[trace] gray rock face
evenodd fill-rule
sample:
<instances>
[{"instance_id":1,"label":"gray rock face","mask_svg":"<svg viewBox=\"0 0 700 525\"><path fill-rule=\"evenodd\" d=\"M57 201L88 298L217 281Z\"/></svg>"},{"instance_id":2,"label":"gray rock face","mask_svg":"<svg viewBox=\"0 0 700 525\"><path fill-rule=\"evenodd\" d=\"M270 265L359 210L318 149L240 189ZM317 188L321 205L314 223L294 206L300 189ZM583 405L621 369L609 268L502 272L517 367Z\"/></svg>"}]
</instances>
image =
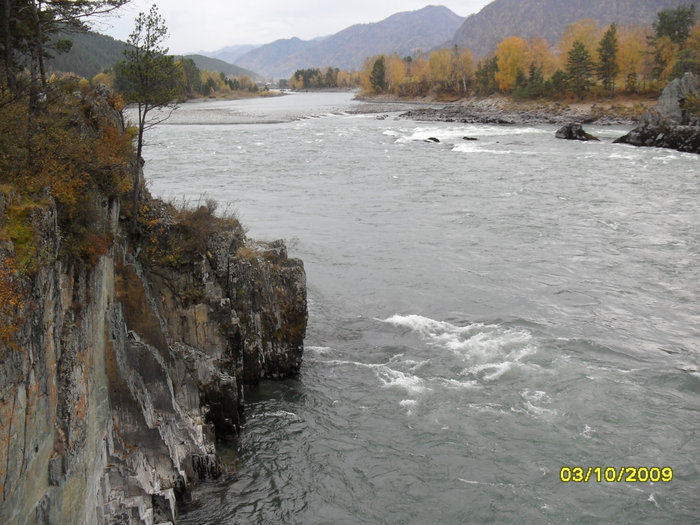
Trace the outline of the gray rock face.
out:
<instances>
[{"instance_id":1,"label":"gray rock face","mask_svg":"<svg viewBox=\"0 0 700 525\"><path fill-rule=\"evenodd\" d=\"M700 79L692 73L687 73L680 79L676 79L668 84L659 99L657 107L642 118L639 126L626 135L614 141L616 143L628 144L636 146L657 147L667 148L685 152L700 153L700 119L684 108L684 102L691 96L700 96Z\"/></svg>"},{"instance_id":2,"label":"gray rock face","mask_svg":"<svg viewBox=\"0 0 700 525\"><path fill-rule=\"evenodd\" d=\"M580 123L570 123L561 128L555 133L555 137L559 139L584 141L599 141L599 139L585 131Z\"/></svg>"},{"instance_id":3,"label":"gray rock face","mask_svg":"<svg viewBox=\"0 0 700 525\"><path fill-rule=\"evenodd\" d=\"M697 124L697 117L693 117L691 113L683 109L683 104L689 96L693 95L697 96L700 91L698 77L692 73L687 73L680 79L676 79L669 83L663 91L658 101L656 111L658 116L666 120L669 124L682 125L688 125ZM646 120L652 120L655 116L651 115Z\"/></svg>"},{"instance_id":4,"label":"gray rock face","mask_svg":"<svg viewBox=\"0 0 700 525\"><path fill-rule=\"evenodd\" d=\"M22 291L22 324L13 347L0 343L0 524L60 523L83 524L155 524L175 521L176 503L186 499L191 488L197 481L216 478L226 470L216 455L215 440L227 438L238 430L244 401L244 386L266 378L279 378L297 374L301 363L307 318L305 273L301 261L288 258L283 243L251 243L240 230L229 231L215 227L204 240L205 247L180 264L159 264L145 256L147 244L130 245L126 234L119 229L119 202L111 200L104 212L113 231L117 232L115 243L93 268L61 262L55 208L52 203L34 212L32 220L41 239L41 250L56 262L44 264ZM0 244L0 258L12 254L12 244ZM167 238L179 225L170 220L171 228L161 235ZM192 233L179 231L179 242ZM5 204L0 197L0 222Z\"/></svg>"}]
</instances>

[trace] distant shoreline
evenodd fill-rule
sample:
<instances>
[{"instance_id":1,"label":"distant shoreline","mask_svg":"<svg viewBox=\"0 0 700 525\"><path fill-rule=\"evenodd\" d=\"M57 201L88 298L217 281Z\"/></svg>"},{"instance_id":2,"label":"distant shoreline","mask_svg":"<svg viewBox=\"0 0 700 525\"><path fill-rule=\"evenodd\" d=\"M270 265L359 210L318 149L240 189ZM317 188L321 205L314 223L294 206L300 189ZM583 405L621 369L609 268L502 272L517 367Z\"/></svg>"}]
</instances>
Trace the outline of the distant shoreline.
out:
<instances>
[{"instance_id":1,"label":"distant shoreline","mask_svg":"<svg viewBox=\"0 0 700 525\"><path fill-rule=\"evenodd\" d=\"M374 105L378 108L386 104L405 106L404 112L400 117L414 120L471 123L502 124L526 124L530 123L553 124L564 124L572 122L591 123L602 125L627 125L636 124L641 116L651 107L656 104L656 99L648 98L625 98L621 97L596 101L575 102L563 101L537 101L517 102L502 96L492 96L484 98L472 97L455 101L439 101L430 97L408 100L389 95L359 96L355 99Z\"/></svg>"}]
</instances>

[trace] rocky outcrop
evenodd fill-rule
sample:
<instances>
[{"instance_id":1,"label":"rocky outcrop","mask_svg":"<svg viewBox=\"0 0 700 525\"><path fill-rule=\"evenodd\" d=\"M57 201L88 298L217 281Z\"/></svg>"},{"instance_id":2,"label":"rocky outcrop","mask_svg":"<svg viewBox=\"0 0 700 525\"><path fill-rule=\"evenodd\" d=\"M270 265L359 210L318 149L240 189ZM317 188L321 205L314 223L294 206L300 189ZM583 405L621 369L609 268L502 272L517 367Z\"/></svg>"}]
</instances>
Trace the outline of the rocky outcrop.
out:
<instances>
[{"instance_id":1,"label":"rocky outcrop","mask_svg":"<svg viewBox=\"0 0 700 525\"><path fill-rule=\"evenodd\" d=\"M88 524L149 524L174 522L177 502L186 500L191 487L201 480L216 478L228 469L216 456L216 442L234 435L240 426L246 387L264 378L281 378L296 374L300 368L307 317L305 275L302 262L288 257L283 243L255 243L247 239L236 221L217 219L208 210L183 213L152 199L147 208L158 211L158 217L148 216L141 239L135 240L121 227L119 202L114 198L99 204L109 229L114 232L113 244L94 266L83 262L62 260L55 205L50 201L30 214L44 261L31 278L19 287L18 318L22 318L11 343L0 343L0 521L4 524L55 523ZM12 242L0 244L0 259L14 255ZM178 251L158 251L164 246Z\"/></svg>"},{"instance_id":2,"label":"rocky outcrop","mask_svg":"<svg viewBox=\"0 0 700 525\"><path fill-rule=\"evenodd\" d=\"M696 126L686 126L674 125L662 122L652 123L647 122L634 129L624 136L615 140L614 143L628 144L641 147L656 147L673 149L683 152L696 153L700 153L700 127Z\"/></svg>"},{"instance_id":3,"label":"rocky outcrop","mask_svg":"<svg viewBox=\"0 0 700 525\"><path fill-rule=\"evenodd\" d=\"M558 130L555 134L555 138L568 140L589 141L599 141L599 139L585 131L580 123L569 123Z\"/></svg>"},{"instance_id":4,"label":"rocky outcrop","mask_svg":"<svg viewBox=\"0 0 700 525\"><path fill-rule=\"evenodd\" d=\"M697 102L700 92L700 79L692 73L687 73L680 79L676 79L668 84L660 96L657 106L644 115L639 126L626 135L613 142L640 146L668 148L685 152L700 153L700 117L691 111L687 103L694 98Z\"/></svg>"}]
</instances>

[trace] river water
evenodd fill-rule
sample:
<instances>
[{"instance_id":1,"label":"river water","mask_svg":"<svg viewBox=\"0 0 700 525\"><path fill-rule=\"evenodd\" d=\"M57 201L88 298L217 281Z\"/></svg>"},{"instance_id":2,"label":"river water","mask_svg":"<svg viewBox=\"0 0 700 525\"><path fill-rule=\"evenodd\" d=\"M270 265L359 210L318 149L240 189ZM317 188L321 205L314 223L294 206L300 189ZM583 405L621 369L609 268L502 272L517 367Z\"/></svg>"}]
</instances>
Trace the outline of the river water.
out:
<instances>
[{"instance_id":1,"label":"river water","mask_svg":"<svg viewBox=\"0 0 700 525\"><path fill-rule=\"evenodd\" d=\"M416 122L367 114L354 114L363 105L339 93L183 105L168 124L153 129L145 153L150 190L158 196L196 201L202 194L233 207L253 238L287 240L291 254L304 260L308 278L309 322L304 361L299 379L265 384L247 395L247 419L235 450L223 451L237 466L235 478L204 486L195 494L201 504L181 515L180 524L213 524L652 523L698 523L700 518L700 156L659 149L639 149L610 143L626 129L590 127L602 143L555 141L553 126L503 126ZM606 467L672 467L672 482L633 482L626 471L621 481L605 482ZM561 482L561 467L594 467L587 483Z\"/></svg>"}]
</instances>

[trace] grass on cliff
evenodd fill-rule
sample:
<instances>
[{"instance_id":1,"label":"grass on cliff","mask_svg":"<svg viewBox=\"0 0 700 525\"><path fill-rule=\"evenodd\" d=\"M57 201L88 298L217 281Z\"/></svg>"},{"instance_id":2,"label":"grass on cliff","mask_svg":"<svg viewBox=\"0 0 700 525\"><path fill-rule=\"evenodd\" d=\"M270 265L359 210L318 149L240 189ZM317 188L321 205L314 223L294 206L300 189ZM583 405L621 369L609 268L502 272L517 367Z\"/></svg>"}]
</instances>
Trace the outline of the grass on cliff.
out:
<instances>
[{"instance_id":1,"label":"grass on cliff","mask_svg":"<svg viewBox=\"0 0 700 525\"><path fill-rule=\"evenodd\" d=\"M231 233L241 239L245 239L245 231L236 216L236 212L228 207L220 212L217 200L200 197L196 202L185 200L179 203L169 203L149 198L144 200L139 211L140 226L145 236L145 254L151 264L175 268L192 263L204 254L208 256L209 242L213 234Z\"/></svg>"}]
</instances>

